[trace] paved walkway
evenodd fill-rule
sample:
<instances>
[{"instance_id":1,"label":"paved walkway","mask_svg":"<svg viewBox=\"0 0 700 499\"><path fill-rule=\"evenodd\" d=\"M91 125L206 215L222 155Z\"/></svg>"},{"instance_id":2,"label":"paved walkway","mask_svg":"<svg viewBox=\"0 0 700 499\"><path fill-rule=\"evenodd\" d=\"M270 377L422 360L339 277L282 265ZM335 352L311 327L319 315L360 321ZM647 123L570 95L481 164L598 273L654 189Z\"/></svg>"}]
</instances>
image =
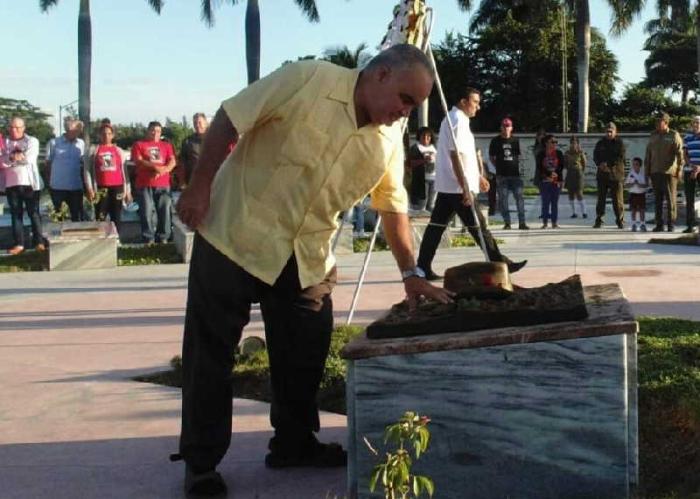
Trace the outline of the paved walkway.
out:
<instances>
[{"instance_id":1,"label":"paved walkway","mask_svg":"<svg viewBox=\"0 0 700 499\"><path fill-rule=\"evenodd\" d=\"M180 404L179 390L130 381L134 375L165 369L170 358L179 353L186 289L186 265L140 266L106 271L0 274L0 496L4 498L181 498L182 463L170 463L167 455L177 450ZM700 280L700 247L649 245L647 235L609 228L593 231L590 220L562 219L562 230L493 231L506 242L501 249L514 260L528 258L529 264L512 278L518 285L535 286L581 273L584 284L619 282L637 314L680 316L700 321L697 285ZM236 498L312 498L343 497L345 486L345 469L272 471L263 466L266 442L271 435L267 404L244 400L235 400L233 444L220 468ZM385 252L373 256L354 322L365 324L376 318L403 295L392 258ZM336 320L344 323L363 255L349 255L339 259L340 282L334 296ZM481 258L478 249L439 250L435 270ZM345 417L324 413L322 439L345 439ZM256 310L246 334L261 334L260 316Z\"/></svg>"}]
</instances>

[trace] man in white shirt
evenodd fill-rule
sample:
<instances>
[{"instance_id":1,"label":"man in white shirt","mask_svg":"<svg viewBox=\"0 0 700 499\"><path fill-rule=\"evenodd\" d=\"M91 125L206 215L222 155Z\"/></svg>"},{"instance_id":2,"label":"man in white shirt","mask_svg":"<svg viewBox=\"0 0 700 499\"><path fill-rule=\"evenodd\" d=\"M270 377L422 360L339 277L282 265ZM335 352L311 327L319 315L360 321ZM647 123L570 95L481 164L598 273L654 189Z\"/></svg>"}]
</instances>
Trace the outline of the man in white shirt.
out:
<instances>
[{"instance_id":1,"label":"man in white shirt","mask_svg":"<svg viewBox=\"0 0 700 499\"><path fill-rule=\"evenodd\" d=\"M488 255L491 261L507 263L509 271L513 273L521 269L528 261L514 262L502 255L494 239L486 226L486 221L477 206L475 210L478 220L478 225L470 206L475 202L477 193L489 191L489 184L479 168L474 137L470 129L470 118L474 117L480 108L480 91L469 87L464 90L463 95L449 113L454 133L456 145L453 141L447 118L443 119L440 127L436 165L436 185L437 197L430 221L422 241L417 264L425 273L428 280L436 280L442 278L432 270L432 262L443 232L452 216L456 213L477 243L481 244L478 227L481 226Z\"/></svg>"},{"instance_id":2,"label":"man in white shirt","mask_svg":"<svg viewBox=\"0 0 700 499\"><path fill-rule=\"evenodd\" d=\"M42 235L41 222L39 212L39 196L35 195L35 191L41 191L42 183L37 164L39 149L39 143L37 139L25 133L25 124L23 118L13 117L8 128L8 135L0 149L4 152L0 158L0 169L4 178L5 190L10 208L14 245L8 252L13 255L23 252L25 247L23 217L25 208L31 223L32 229L33 246L39 251L45 251L44 239Z\"/></svg>"}]
</instances>

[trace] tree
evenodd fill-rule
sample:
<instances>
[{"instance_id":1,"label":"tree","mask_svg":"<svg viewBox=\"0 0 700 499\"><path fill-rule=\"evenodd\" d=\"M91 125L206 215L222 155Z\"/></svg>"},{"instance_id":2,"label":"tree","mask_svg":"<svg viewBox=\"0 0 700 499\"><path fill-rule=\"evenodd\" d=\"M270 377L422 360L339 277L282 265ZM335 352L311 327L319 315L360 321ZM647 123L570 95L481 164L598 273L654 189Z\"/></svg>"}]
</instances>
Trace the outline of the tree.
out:
<instances>
[{"instance_id":1,"label":"tree","mask_svg":"<svg viewBox=\"0 0 700 499\"><path fill-rule=\"evenodd\" d=\"M85 124L84 136L86 141L86 146L89 145L90 137L91 81L92 41L91 19L90 12L90 0L80 0L78 20L78 65L79 117ZM49 9L57 4L60 0L39 0L41 12L48 12ZM147 0L147 2L156 13L160 14L161 9L163 4L163 0Z\"/></svg>"},{"instance_id":2,"label":"tree","mask_svg":"<svg viewBox=\"0 0 700 499\"><path fill-rule=\"evenodd\" d=\"M561 0L555 8L566 7L568 14L574 17L575 25L577 81L577 102L578 130L582 132L588 132L590 90L591 46L590 5L588 0ZM546 3L533 0L482 0L479 8L470 29L477 30L496 23L509 13L516 19L523 20L537 15ZM640 12L646 0L607 0L613 11L613 23L612 34L621 35L630 25L635 16Z\"/></svg>"},{"instance_id":3,"label":"tree","mask_svg":"<svg viewBox=\"0 0 700 499\"><path fill-rule=\"evenodd\" d=\"M473 121L476 130L497 130L500 120L505 116L512 116L519 130L534 129L541 125L556 130L560 123L559 115L561 107L560 91L561 83L561 34L558 22L557 0L550 0L540 3L541 8L534 10L503 9L496 23L480 25L471 36L448 34L443 42L433 47L448 102L455 102L465 86L474 86L482 91L482 110ZM595 116L608 111L616 80L617 62L613 54L605 47L605 38L593 29L591 46L592 69L590 77L593 94L598 110ZM575 60L575 47L569 46L566 54L569 64ZM576 87L577 75L571 73L566 86ZM431 125L436 126L442 117L431 114ZM576 98L578 94L574 90L571 97ZM478 24L481 20L475 15L475 20ZM431 96L434 105L436 97Z\"/></svg>"},{"instance_id":4,"label":"tree","mask_svg":"<svg viewBox=\"0 0 700 499\"><path fill-rule=\"evenodd\" d=\"M620 100L611 107L611 111L608 118L616 123L619 128L630 131L650 131L654 129L655 123L655 115L660 111L668 112L673 119L672 126L677 130L683 131L689 128L691 116L700 114L700 106L692 103L679 104L669 97L662 88L649 88L645 83L641 83L627 86Z\"/></svg>"},{"instance_id":5,"label":"tree","mask_svg":"<svg viewBox=\"0 0 700 499\"><path fill-rule=\"evenodd\" d=\"M21 118L25 121L26 133L37 138L41 144L45 144L50 139L54 137L53 128L47 120L51 115L42 111L37 107L25 100L20 100L9 98L0 97L0 130L6 130L11 119L16 116Z\"/></svg>"},{"instance_id":6,"label":"tree","mask_svg":"<svg viewBox=\"0 0 700 499\"><path fill-rule=\"evenodd\" d=\"M259 0L247 0L245 23L246 57L247 64L248 80L249 84L259 79L260 67L260 21ZM311 22L318 22L320 18L318 12L315 0L294 0L295 2ZM211 0L202 0L201 18L211 28L214 24L214 19L213 4L216 3ZM240 0L227 0L233 5L237 4Z\"/></svg>"},{"instance_id":7,"label":"tree","mask_svg":"<svg viewBox=\"0 0 700 499\"><path fill-rule=\"evenodd\" d=\"M346 45L328 48L324 51L324 55L323 59L340 66L348 68L355 68L363 66L370 58L370 54L366 52L367 44L361 43L354 51L350 50Z\"/></svg>"},{"instance_id":8,"label":"tree","mask_svg":"<svg viewBox=\"0 0 700 499\"><path fill-rule=\"evenodd\" d=\"M687 103L690 91L696 91L698 85L697 72L698 68L688 62L697 60L697 42L695 17L696 13L689 11L690 5L685 1L671 2L669 6L660 5L666 2L659 2L659 18L649 21L645 26L645 30L649 35L643 48L651 53L645 62L646 78L645 82L650 86L671 88L673 92L680 93L682 103Z\"/></svg>"}]
</instances>

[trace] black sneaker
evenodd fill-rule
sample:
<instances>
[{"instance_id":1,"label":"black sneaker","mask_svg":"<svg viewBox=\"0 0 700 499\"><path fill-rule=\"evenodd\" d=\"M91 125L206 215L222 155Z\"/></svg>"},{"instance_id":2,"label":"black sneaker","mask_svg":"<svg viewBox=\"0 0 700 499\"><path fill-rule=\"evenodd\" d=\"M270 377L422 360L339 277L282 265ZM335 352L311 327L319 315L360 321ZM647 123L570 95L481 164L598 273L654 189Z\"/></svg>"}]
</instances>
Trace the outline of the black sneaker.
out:
<instances>
[{"instance_id":1,"label":"black sneaker","mask_svg":"<svg viewBox=\"0 0 700 499\"><path fill-rule=\"evenodd\" d=\"M673 232L675 231L675 227L672 225L668 225L667 227L667 231L669 232Z\"/></svg>"},{"instance_id":2,"label":"black sneaker","mask_svg":"<svg viewBox=\"0 0 700 499\"><path fill-rule=\"evenodd\" d=\"M325 444L318 441L315 436L311 436L304 443L287 446L280 444L276 437L272 438L268 446L270 451L265 458L265 465L270 468L307 467L313 467L322 468L347 466L347 453L340 444L334 443Z\"/></svg>"},{"instance_id":3,"label":"black sneaker","mask_svg":"<svg viewBox=\"0 0 700 499\"><path fill-rule=\"evenodd\" d=\"M503 230L510 230L511 228L511 224L509 223L505 223L503 227Z\"/></svg>"},{"instance_id":4,"label":"black sneaker","mask_svg":"<svg viewBox=\"0 0 700 499\"><path fill-rule=\"evenodd\" d=\"M519 271L520 270L527 264L527 260L525 260L518 262L514 262L509 259L504 260L507 265L509 273L512 274Z\"/></svg>"},{"instance_id":5,"label":"black sneaker","mask_svg":"<svg viewBox=\"0 0 700 499\"><path fill-rule=\"evenodd\" d=\"M529 230L530 228L529 226L524 223L520 223L518 227L519 230Z\"/></svg>"},{"instance_id":6,"label":"black sneaker","mask_svg":"<svg viewBox=\"0 0 700 499\"><path fill-rule=\"evenodd\" d=\"M663 232L663 226L659 225L658 225L653 228L655 229L652 229L652 232Z\"/></svg>"},{"instance_id":7,"label":"black sneaker","mask_svg":"<svg viewBox=\"0 0 700 499\"><path fill-rule=\"evenodd\" d=\"M583 213L582 216L584 219L587 218L587 214L585 213Z\"/></svg>"},{"instance_id":8,"label":"black sneaker","mask_svg":"<svg viewBox=\"0 0 700 499\"><path fill-rule=\"evenodd\" d=\"M575 213L574 212L571 216L571 218L576 218L579 216Z\"/></svg>"},{"instance_id":9,"label":"black sneaker","mask_svg":"<svg viewBox=\"0 0 700 499\"><path fill-rule=\"evenodd\" d=\"M618 221L617 224L618 229L624 229L624 223L622 221Z\"/></svg>"},{"instance_id":10,"label":"black sneaker","mask_svg":"<svg viewBox=\"0 0 700 499\"><path fill-rule=\"evenodd\" d=\"M443 276L437 274L431 270L425 272L426 276L425 279L429 281L435 281L439 280L443 278Z\"/></svg>"},{"instance_id":11,"label":"black sneaker","mask_svg":"<svg viewBox=\"0 0 700 499\"><path fill-rule=\"evenodd\" d=\"M597 219L592 227L597 229L602 227L604 224L601 219Z\"/></svg>"},{"instance_id":12,"label":"black sneaker","mask_svg":"<svg viewBox=\"0 0 700 499\"><path fill-rule=\"evenodd\" d=\"M184 486L185 494L187 498L223 498L227 496L228 489L226 484L221 475L214 469L196 474L189 466L186 466Z\"/></svg>"},{"instance_id":13,"label":"black sneaker","mask_svg":"<svg viewBox=\"0 0 700 499\"><path fill-rule=\"evenodd\" d=\"M682 232L685 233L693 233L695 232L694 227L688 227Z\"/></svg>"}]
</instances>

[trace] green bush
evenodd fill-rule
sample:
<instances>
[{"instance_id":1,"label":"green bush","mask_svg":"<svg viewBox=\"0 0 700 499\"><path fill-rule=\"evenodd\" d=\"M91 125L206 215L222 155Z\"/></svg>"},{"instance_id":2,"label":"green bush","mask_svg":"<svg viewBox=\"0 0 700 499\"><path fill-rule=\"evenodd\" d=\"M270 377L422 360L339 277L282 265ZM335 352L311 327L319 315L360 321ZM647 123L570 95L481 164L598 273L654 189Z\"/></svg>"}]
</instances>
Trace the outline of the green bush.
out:
<instances>
[{"instance_id":1,"label":"green bush","mask_svg":"<svg viewBox=\"0 0 700 499\"><path fill-rule=\"evenodd\" d=\"M157 244L150 246L123 246L119 247L117 253L119 266L162 264L182 263L182 260L173 243L165 243L163 244Z\"/></svg>"}]
</instances>

